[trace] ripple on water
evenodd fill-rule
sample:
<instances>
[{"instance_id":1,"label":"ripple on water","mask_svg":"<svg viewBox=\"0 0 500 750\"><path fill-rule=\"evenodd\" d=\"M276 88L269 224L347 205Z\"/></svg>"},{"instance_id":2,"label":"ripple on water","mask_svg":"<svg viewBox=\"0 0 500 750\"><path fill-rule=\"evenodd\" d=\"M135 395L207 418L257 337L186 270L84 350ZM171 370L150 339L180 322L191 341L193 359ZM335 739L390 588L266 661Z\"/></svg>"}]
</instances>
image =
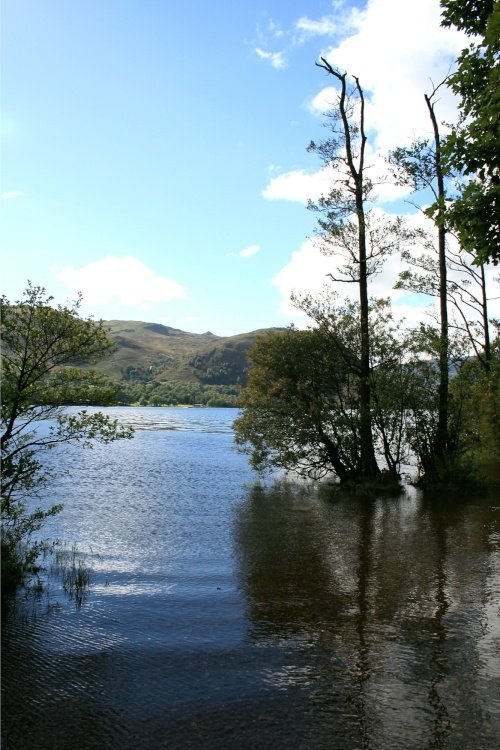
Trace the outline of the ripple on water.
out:
<instances>
[{"instance_id":1,"label":"ripple on water","mask_svg":"<svg viewBox=\"0 0 500 750\"><path fill-rule=\"evenodd\" d=\"M80 609L66 599L54 579L38 602L20 602L3 627L3 750L126 750L168 748L272 748L400 750L405 747L488 750L500 746L499 670L500 516L489 501L442 503L437 511L415 492L368 503L287 481L257 485L244 457L234 451L230 426L236 410L113 409L121 421L139 425L135 439L86 452L54 452L50 460L69 469L51 488L47 501L66 503L64 512L47 523L45 535L79 545L93 571L91 591Z\"/></svg>"}]
</instances>

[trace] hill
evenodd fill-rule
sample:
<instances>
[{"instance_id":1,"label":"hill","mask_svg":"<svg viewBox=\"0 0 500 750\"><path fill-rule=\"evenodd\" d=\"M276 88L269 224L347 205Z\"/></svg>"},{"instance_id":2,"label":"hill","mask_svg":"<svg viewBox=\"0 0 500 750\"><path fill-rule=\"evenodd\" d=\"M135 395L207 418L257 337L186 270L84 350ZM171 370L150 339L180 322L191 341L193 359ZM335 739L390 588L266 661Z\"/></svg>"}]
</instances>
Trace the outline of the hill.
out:
<instances>
[{"instance_id":1,"label":"hill","mask_svg":"<svg viewBox=\"0 0 500 750\"><path fill-rule=\"evenodd\" d=\"M113 320L105 322L111 339L116 343L116 349L94 368L120 385L119 400L125 403L158 404L173 403L197 403L213 405L236 405L238 398L239 387L245 385L249 366L248 351L258 337L264 336L274 329L264 329L228 337L220 337L208 332L201 334L191 333L159 324L139 321L124 321Z\"/></svg>"}]
</instances>

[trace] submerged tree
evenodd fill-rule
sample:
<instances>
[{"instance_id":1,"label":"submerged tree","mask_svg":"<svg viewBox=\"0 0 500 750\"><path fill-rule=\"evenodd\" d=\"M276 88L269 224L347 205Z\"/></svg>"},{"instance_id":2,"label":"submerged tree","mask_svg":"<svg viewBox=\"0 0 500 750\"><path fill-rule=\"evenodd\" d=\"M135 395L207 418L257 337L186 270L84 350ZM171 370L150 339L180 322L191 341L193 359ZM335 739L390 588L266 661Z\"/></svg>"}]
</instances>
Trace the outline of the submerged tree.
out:
<instances>
[{"instance_id":1,"label":"submerged tree","mask_svg":"<svg viewBox=\"0 0 500 750\"><path fill-rule=\"evenodd\" d=\"M330 299L319 300L306 297L298 303L314 322L314 328L302 331L293 329L270 335L258 341L250 353L252 363L248 385L242 396L242 414L235 422L236 442L242 449L251 454L251 463L258 469L278 467L314 478L335 474L340 481L357 480L362 476L363 460L361 434L362 429L360 401L361 336L359 322L359 304L351 303L341 307L333 305ZM369 325L372 344L370 359L371 414L373 429L373 444L385 468L394 479L398 477L401 463L406 456L406 431L408 427L405 406L411 372L404 363L404 342L394 325L386 301L371 302L369 313Z\"/></svg>"},{"instance_id":2,"label":"submerged tree","mask_svg":"<svg viewBox=\"0 0 500 750\"><path fill-rule=\"evenodd\" d=\"M385 256L399 244L404 234L401 221L383 222L372 213L370 202L374 187L366 172L366 154L365 97L358 78L354 77L352 86L348 81L347 73L342 73L331 66L324 57L319 66L336 79L340 88L336 106L328 115L329 138L319 143L310 143L309 150L317 154L332 174L332 190L308 206L319 214L318 225L322 251L326 254L340 255L346 260L339 277L332 276L332 280L357 284L359 299L359 326L360 344L359 367L357 371L359 398L360 477L375 476L379 471L375 453L373 433L371 369L370 364L371 350L369 316L369 277L378 271Z\"/></svg>"},{"instance_id":3,"label":"submerged tree","mask_svg":"<svg viewBox=\"0 0 500 750\"><path fill-rule=\"evenodd\" d=\"M131 431L99 412L89 414L84 408L76 412L61 409L66 405L113 404L116 389L101 376L81 366L97 361L109 351L112 345L102 324L79 318L80 299L69 306L52 307L52 298L46 295L45 290L30 284L22 300L11 303L3 296L0 301L2 322L1 339L2 369L1 440L2 465L1 498L2 532L1 538L3 594L10 593L35 571L39 545L31 541L32 534L40 528L47 517L59 511L60 505L46 509L35 507L36 499L50 476L50 471L44 464L42 458L44 452L58 445L71 442L91 446L94 441L107 442L131 436Z\"/></svg>"},{"instance_id":4,"label":"submerged tree","mask_svg":"<svg viewBox=\"0 0 500 750\"><path fill-rule=\"evenodd\" d=\"M450 400L450 371L459 367L471 349L487 372L491 365L491 351L484 266L473 266L471 256L461 248L453 249L450 231L450 200L448 188L451 181L450 166L443 157L443 138L440 133L434 103L439 86L425 99L433 129L433 139L415 141L409 148L397 148L391 155L391 161L397 167L399 182L411 186L414 191L430 191L434 203L423 212L434 221L437 242L432 242L423 231L424 252L417 256L404 249L401 256L408 264L408 269L402 272L397 286L436 297L439 305L439 330L437 334L428 327L423 327L414 341L420 341L423 354L438 360L438 378L432 364L426 367L420 366L420 371L426 370L425 381L429 390L429 406L434 402L431 383L435 383L437 387L436 420L428 412L424 418L415 416L416 425L420 425L420 434L416 442L422 469L428 480L443 475L446 466L455 472L458 457L460 422L456 399ZM455 356L451 351L452 333ZM419 356L415 349L413 357ZM452 309L456 315L450 315Z\"/></svg>"},{"instance_id":5,"label":"submerged tree","mask_svg":"<svg viewBox=\"0 0 500 750\"><path fill-rule=\"evenodd\" d=\"M447 229L445 216L446 206L445 173L442 158L442 142L434 106L436 89L429 95L425 95L425 100L433 128L433 139L416 141L409 148L399 148L392 152L391 159L399 170L399 181L412 187L414 191L430 190L434 198L434 219L437 236L437 257L435 265L435 274L431 274L431 282L428 275L415 275L410 271L402 272L400 285L413 291L428 293L432 287L439 301L439 329L438 345L434 352L438 359L439 374L438 387L438 416L431 446L421 457L426 475L431 475L443 460L451 448L448 429L449 411L449 329L448 306L448 273L446 253L446 241ZM405 257L411 264L429 271L428 263L425 258L413 258L407 253Z\"/></svg>"},{"instance_id":6,"label":"submerged tree","mask_svg":"<svg viewBox=\"0 0 500 750\"><path fill-rule=\"evenodd\" d=\"M397 477L407 444L404 436L407 427L404 406L405 381L409 371L403 363L402 337L393 327L387 303L369 301L369 278L379 271L386 256L413 238L400 219L386 220L374 208L374 185L367 175L366 153L365 102L363 90L357 77L351 81L322 58L320 66L339 83L337 103L327 115L328 138L320 143L311 142L308 151L318 154L331 176L331 189L308 207L318 213L318 235L321 252L336 257L338 272L330 274L332 281L355 284L359 301L340 306L329 299L295 298L295 303L312 319L313 327L307 331L292 330L261 340L251 352L252 367L247 388L243 395L243 414L235 423L237 442L252 455L252 462L256 467L277 466L315 477L333 473L342 481L364 481L379 477L382 465L393 477Z\"/></svg>"},{"instance_id":7,"label":"submerged tree","mask_svg":"<svg viewBox=\"0 0 500 750\"><path fill-rule=\"evenodd\" d=\"M242 395L242 413L234 424L237 445L251 454L251 463L258 471L277 467L317 479L332 472L342 480L347 479L356 468L358 419L354 405L355 395L349 369L332 345L331 337L323 326L312 330L300 331L293 329L271 334L257 341L250 352L251 366L248 384Z\"/></svg>"}]
</instances>

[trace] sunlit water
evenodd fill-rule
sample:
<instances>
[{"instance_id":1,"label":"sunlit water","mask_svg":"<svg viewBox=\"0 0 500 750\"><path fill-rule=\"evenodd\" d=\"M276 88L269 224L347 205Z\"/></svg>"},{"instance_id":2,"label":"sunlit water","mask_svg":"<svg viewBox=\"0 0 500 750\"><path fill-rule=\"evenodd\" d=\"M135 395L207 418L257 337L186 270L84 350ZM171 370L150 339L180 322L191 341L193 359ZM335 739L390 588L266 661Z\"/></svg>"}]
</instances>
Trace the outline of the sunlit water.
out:
<instances>
[{"instance_id":1,"label":"sunlit water","mask_svg":"<svg viewBox=\"0 0 500 750\"><path fill-rule=\"evenodd\" d=\"M3 750L113 750L143 748L271 748L336 749L469 748L489 750L500 746L500 499L452 497L426 502L412 489L397 498L368 501L333 496L328 486L312 487L278 480L257 484L245 457L235 452L231 430L234 409L111 409L137 431L134 439L85 452L67 449L52 458L69 471L52 486L51 500L65 503L65 510L46 525L45 536L77 544L93 570L91 588L80 609L67 599L53 579L39 601L18 601L3 626Z\"/></svg>"}]
</instances>

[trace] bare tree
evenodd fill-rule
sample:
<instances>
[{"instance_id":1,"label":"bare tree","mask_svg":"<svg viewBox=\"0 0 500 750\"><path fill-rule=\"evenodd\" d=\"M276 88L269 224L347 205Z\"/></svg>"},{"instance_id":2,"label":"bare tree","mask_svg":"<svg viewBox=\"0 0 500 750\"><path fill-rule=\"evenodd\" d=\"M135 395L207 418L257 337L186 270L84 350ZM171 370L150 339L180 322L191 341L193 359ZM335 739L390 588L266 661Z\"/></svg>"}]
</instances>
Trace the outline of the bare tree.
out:
<instances>
[{"instance_id":1,"label":"bare tree","mask_svg":"<svg viewBox=\"0 0 500 750\"><path fill-rule=\"evenodd\" d=\"M437 351L439 366L437 420L428 455L430 463L423 469L429 474L434 473L442 461L453 453L455 443L450 432L450 400L449 396L450 350L450 335L453 330L462 331L485 371L489 370L491 362L491 350L488 315L488 301L484 266L474 266L468 259L469 254L459 248L455 251L449 241L451 233L448 224L447 212L449 201L447 190L451 176L443 161L442 140L435 110L436 96L442 83L434 87L430 95L424 95L432 126L433 139L415 141L409 148L399 148L392 152L390 160L396 167L399 183L411 186L415 192L422 190L431 192L434 200L430 207L423 212L434 221L437 241L429 241L424 233L426 252L417 257L406 250L402 252L402 257L409 265L409 269L402 272L397 286L436 297L439 301L439 334Z\"/></svg>"},{"instance_id":2,"label":"bare tree","mask_svg":"<svg viewBox=\"0 0 500 750\"><path fill-rule=\"evenodd\" d=\"M359 378L360 438L360 476L376 476L379 471L374 452L370 356L369 299L368 281L370 276L378 272L385 256L397 247L405 233L400 219L385 223L372 214L370 203L374 185L367 175L366 155L365 102L364 92L357 77L349 79L346 72L342 73L331 66L324 57L316 65L335 78L339 85L338 97L334 107L326 116L330 137L319 143L311 142L308 150L317 154L332 173L332 187L329 193L320 197L317 202L310 202L308 207L319 214L318 227L322 253L344 257L346 263L340 267L339 275L329 274L334 282L353 283L357 285L359 296L360 354L355 367Z\"/></svg>"}]
</instances>

